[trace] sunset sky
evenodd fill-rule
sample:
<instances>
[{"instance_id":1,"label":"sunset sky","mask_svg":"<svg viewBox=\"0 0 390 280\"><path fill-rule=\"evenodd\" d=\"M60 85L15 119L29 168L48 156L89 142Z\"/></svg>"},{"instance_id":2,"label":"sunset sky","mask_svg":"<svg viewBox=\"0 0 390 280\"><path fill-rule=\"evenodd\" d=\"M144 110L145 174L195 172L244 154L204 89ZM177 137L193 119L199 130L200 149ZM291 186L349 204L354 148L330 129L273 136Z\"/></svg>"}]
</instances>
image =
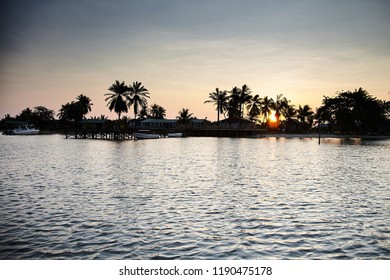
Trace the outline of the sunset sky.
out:
<instances>
[{"instance_id":1,"label":"sunset sky","mask_svg":"<svg viewBox=\"0 0 390 280\"><path fill-rule=\"evenodd\" d=\"M390 100L390 0L312 0L290 1L268 0L118 0L105 1L101 0L7 0L2 2L0 14L0 119L6 114L16 115L24 108L42 105L58 113L61 105L74 100L77 95L84 94L92 98L92 111L87 117L105 115L116 119L116 114L107 109L104 95L115 80L127 82L140 81L151 93L149 104L157 103L167 109L167 118L175 118L179 110L186 107L198 118L216 119L215 107L204 102L216 87L227 90L247 84L255 94L275 98L277 94L283 94L294 104L309 104L313 109L321 105L323 95L332 96L339 90L352 90L362 87L377 98Z\"/></svg>"}]
</instances>

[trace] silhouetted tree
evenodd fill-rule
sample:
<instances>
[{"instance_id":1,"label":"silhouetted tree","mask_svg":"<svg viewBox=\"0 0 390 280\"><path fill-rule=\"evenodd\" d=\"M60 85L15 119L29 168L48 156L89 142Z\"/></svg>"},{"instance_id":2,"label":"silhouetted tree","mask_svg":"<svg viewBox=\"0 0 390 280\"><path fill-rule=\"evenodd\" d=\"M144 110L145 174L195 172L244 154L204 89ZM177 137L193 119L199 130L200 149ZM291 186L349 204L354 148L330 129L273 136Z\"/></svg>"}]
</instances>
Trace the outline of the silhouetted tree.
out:
<instances>
[{"instance_id":1,"label":"silhouetted tree","mask_svg":"<svg viewBox=\"0 0 390 280\"><path fill-rule=\"evenodd\" d=\"M83 114L83 118L89 112L91 112L91 106L93 105L90 98L82 94L80 94L80 95L76 97L78 106L80 106L80 110L81 110Z\"/></svg>"},{"instance_id":2,"label":"silhouetted tree","mask_svg":"<svg viewBox=\"0 0 390 280\"><path fill-rule=\"evenodd\" d=\"M11 114L6 114L2 120L13 120L14 118L9 115Z\"/></svg>"},{"instance_id":3,"label":"silhouetted tree","mask_svg":"<svg viewBox=\"0 0 390 280\"><path fill-rule=\"evenodd\" d=\"M297 110L296 110L294 105L288 104L281 110L282 115L285 119L285 130L287 131L291 131L292 120L297 114Z\"/></svg>"},{"instance_id":4,"label":"silhouetted tree","mask_svg":"<svg viewBox=\"0 0 390 280\"><path fill-rule=\"evenodd\" d=\"M283 108L282 108L281 112L284 117L287 121L289 121L294 117L297 115L297 110L296 110L294 105L288 104Z\"/></svg>"},{"instance_id":5,"label":"silhouetted tree","mask_svg":"<svg viewBox=\"0 0 390 280\"><path fill-rule=\"evenodd\" d=\"M49 109L43 106L36 106L33 111L32 116L31 122L36 126L40 127L42 129L46 129L50 122L54 120L54 110Z\"/></svg>"},{"instance_id":6,"label":"silhouetted tree","mask_svg":"<svg viewBox=\"0 0 390 280\"><path fill-rule=\"evenodd\" d=\"M228 117L231 118L239 118L241 117L240 113L241 115L240 105L241 107L240 100L240 89L236 87L234 87L230 93L228 104Z\"/></svg>"},{"instance_id":7,"label":"silhouetted tree","mask_svg":"<svg viewBox=\"0 0 390 280\"><path fill-rule=\"evenodd\" d=\"M152 104L150 110L150 118L157 119L164 119L166 115L166 110L161 106L157 104Z\"/></svg>"},{"instance_id":8,"label":"silhouetted tree","mask_svg":"<svg viewBox=\"0 0 390 280\"><path fill-rule=\"evenodd\" d=\"M42 121L50 121L54 119L54 110L49 109L43 106L36 106L35 108L34 106L33 117L34 119L39 122Z\"/></svg>"},{"instance_id":9,"label":"silhouetted tree","mask_svg":"<svg viewBox=\"0 0 390 280\"><path fill-rule=\"evenodd\" d=\"M131 121L131 119L127 116L123 116L121 119L121 121L123 124L128 125Z\"/></svg>"},{"instance_id":10,"label":"silhouetted tree","mask_svg":"<svg viewBox=\"0 0 390 280\"><path fill-rule=\"evenodd\" d=\"M128 107L133 106L134 110L134 117L135 119L137 115L140 107L147 106L147 99L145 98L149 98L150 93L148 91L141 83L141 82L136 81L130 86L129 87L129 95L127 95L127 103Z\"/></svg>"},{"instance_id":11,"label":"silhouetted tree","mask_svg":"<svg viewBox=\"0 0 390 280\"><path fill-rule=\"evenodd\" d=\"M303 108L300 104L297 111L297 116L302 125L302 128L307 129L308 129L311 127L313 120L314 113L309 105L304 105Z\"/></svg>"},{"instance_id":12,"label":"silhouetted tree","mask_svg":"<svg viewBox=\"0 0 390 280\"><path fill-rule=\"evenodd\" d=\"M117 79L114 84L111 85L111 86L107 89L113 93L105 93L108 97L104 100L108 102L107 106L108 106L110 111L114 110L118 115L118 120L120 120L120 117L123 112L128 112L128 107L126 103L126 101L129 97L129 87L124 84L126 83L123 82L119 82Z\"/></svg>"},{"instance_id":13,"label":"silhouetted tree","mask_svg":"<svg viewBox=\"0 0 390 280\"><path fill-rule=\"evenodd\" d=\"M239 99L239 117L242 118L243 118L245 105L246 105L251 102L252 97L250 88L245 84L244 84L239 91L239 96L238 101Z\"/></svg>"},{"instance_id":14,"label":"silhouetted tree","mask_svg":"<svg viewBox=\"0 0 390 280\"><path fill-rule=\"evenodd\" d=\"M317 116L322 122L326 122L337 130L344 133L356 132L360 133L371 132L376 132L385 120L386 110L384 105L386 102L381 101L369 95L366 91L361 88L353 92L349 91L340 92L336 97L331 98L325 96L323 100L323 105L318 109Z\"/></svg>"},{"instance_id":15,"label":"silhouetted tree","mask_svg":"<svg viewBox=\"0 0 390 280\"><path fill-rule=\"evenodd\" d=\"M178 122L182 124L187 124L192 118L193 120L193 114L191 113L189 113L189 109L183 108L182 110L178 112L179 115L177 116Z\"/></svg>"},{"instance_id":16,"label":"silhouetted tree","mask_svg":"<svg viewBox=\"0 0 390 280\"><path fill-rule=\"evenodd\" d=\"M148 107L146 105L142 106L142 107L139 113L138 112L138 117L141 119L145 119L150 117L150 112L148 111L150 111Z\"/></svg>"},{"instance_id":17,"label":"silhouetted tree","mask_svg":"<svg viewBox=\"0 0 390 280\"><path fill-rule=\"evenodd\" d=\"M62 106L57 115L59 116L60 120L65 121L72 121L76 123L77 122L83 119L86 114L90 111L91 111L91 106L93 105L90 98L82 94L76 97L77 102L73 101L69 103L69 102Z\"/></svg>"},{"instance_id":18,"label":"silhouetted tree","mask_svg":"<svg viewBox=\"0 0 390 280\"><path fill-rule=\"evenodd\" d=\"M288 101L282 94L278 94L275 102L272 103L271 108L275 111L276 125L279 126L280 120L280 116L282 115L282 111L287 107L289 102Z\"/></svg>"},{"instance_id":19,"label":"silhouetted tree","mask_svg":"<svg viewBox=\"0 0 390 280\"><path fill-rule=\"evenodd\" d=\"M33 112L30 108L26 107L28 108L23 109L20 114L15 117L17 119L15 120L22 121L28 123L30 123L32 118Z\"/></svg>"},{"instance_id":20,"label":"silhouetted tree","mask_svg":"<svg viewBox=\"0 0 390 280\"><path fill-rule=\"evenodd\" d=\"M212 104L216 106L217 116L217 120L219 124L220 118L220 114L222 114L227 110L228 104L228 98L227 91L220 91L219 88L216 88L215 92L209 93L209 100L204 101L204 103L214 103Z\"/></svg>"},{"instance_id":21,"label":"silhouetted tree","mask_svg":"<svg viewBox=\"0 0 390 280\"><path fill-rule=\"evenodd\" d=\"M72 102L69 103L69 102L62 106L57 115L60 119L62 121L72 121L76 123L77 122L83 119L83 112L81 108L77 102L72 101Z\"/></svg>"},{"instance_id":22,"label":"silhouetted tree","mask_svg":"<svg viewBox=\"0 0 390 280\"><path fill-rule=\"evenodd\" d=\"M252 120L261 115L261 113L262 97L261 99L257 93L256 95L251 98L247 105L247 109L249 118Z\"/></svg>"},{"instance_id":23,"label":"silhouetted tree","mask_svg":"<svg viewBox=\"0 0 390 280\"><path fill-rule=\"evenodd\" d=\"M41 106L37 106L32 110L29 108L25 108L20 114L15 117L16 120L32 124L39 127L44 127L46 124L54 119L54 111L46 108L47 107Z\"/></svg>"},{"instance_id":24,"label":"silhouetted tree","mask_svg":"<svg viewBox=\"0 0 390 280\"><path fill-rule=\"evenodd\" d=\"M274 107L274 103L273 99L268 97L269 96L265 96L262 100L260 110L260 112L263 117L263 123L267 122L268 119L272 109Z\"/></svg>"}]
</instances>

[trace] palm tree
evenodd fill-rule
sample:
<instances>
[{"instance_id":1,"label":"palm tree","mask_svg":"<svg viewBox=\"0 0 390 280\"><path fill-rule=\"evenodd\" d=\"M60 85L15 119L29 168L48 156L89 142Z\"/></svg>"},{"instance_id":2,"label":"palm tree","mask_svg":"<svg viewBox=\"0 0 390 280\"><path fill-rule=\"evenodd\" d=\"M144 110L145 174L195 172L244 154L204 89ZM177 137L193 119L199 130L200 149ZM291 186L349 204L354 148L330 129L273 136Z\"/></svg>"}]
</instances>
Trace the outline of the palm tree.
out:
<instances>
[{"instance_id":1,"label":"palm tree","mask_svg":"<svg viewBox=\"0 0 390 280\"><path fill-rule=\"evenodd\" d=\"M147 106L145 105L146 106L142 106L142 107L139 113L138 112L138 117L141 119L145 119L150 117L149 112L149 110Z\"/></svg>"},{"instance_id":2,"label":"palm tree","mask_svg":"<svg viewBox=\"0 0 390 280\"><path fill-rule=\"evenodd\" d=\"M217 117L218 124L220 121L220 114L224 113L224 112L227 108L227 104L228 100L227 91L220 91L219 88L216 88L215 92L209 93L209 100L207 100L203 103L213 103L213 105L216 105Z\"/></svg>"},{"instance_id":3,"label":"palm tree","mask_svg":"<svg viewBox=\"0 0 390 280\"><path fill-rule=\"evenodd\" d=\"M271 111L274 106L274 102L272 98L268 98L268 96L265 96L262 100L260 110L261 115L263 115L263 122L266 122L268 118L271 113Z\"/></svg>"},{"instance_id":4,"label":"palm tree","mask_svg":"<svg viewBox=\"0 0 390 280\"><path fill-rule=\"evenodd\" d=\"M128 108L126 102L124 101L128 98L129 90L128 86L126 86L124 82L119 82L117 79L114 84L113 84L107 89L112 92L114 93L106 93L105 95L109 96L105 99L105 101L109 100L108 101L107 107L108 105L110 111L114 110L118 115L118 120L120 120L121 113L124 112L128 113Z\"/></svg>"},{"instance_id":5,"label":"palm tree","mask_svg":"<svg viewBox=\"0 0 390 280\"><path fill-rule=\"evenodd\" d=\"M156 104L152 104L154 105L151 105L150 113L150 117L156 119L164 119L166 115L166 109L161 106Z\"/></svg>"},{"instance_id":6,"label":"palm tree","mask_svg":"<svg viewBox=\"0 0 390 280\"><path fill-rule=\"evenodd\" d=\"M250 88L245 84L244 84L240 90L239 93L239 99L238 97L239 103L239 114L240 118L243 118L244 109L245 105L249 103L252 97Z\"/></svg>"},{"instance_id":7,"label":"palm tree","mask_svg":"<svg viewBox=\"0 0 390 280\"><path fill-rule=\"evenodd\" d=\"M287 106L283 108L281 112L285 119L286 119L285 126L286 131L290 131L291 122L292 118L296 116L297 114L297 110L296 110L294 105L288 104L287 105Z\"/></svg>"},{"instance_id":8,"label":"palm tree","mask_svg":"<svg viewBox=\"0 0 390 280\"><path fill-rule=\"evenodd\" d=\"M247 108L248 114L251 120L252 120L261 114L261 110L262 100L257 93L256 95L252 97L250 101L247 105Z\"/></svg>"},{"instance_id":9,"label":"palm tree","mask_svg":"<svg viewBox=\"0 0 390 280\"><path fill-rule=\"evenodd\" d=\"M62 105L61 109L60 109L58 114L57 114L61 121L72 121L76 123L77 122L83 119L83 114L78 103L73 101L71 102L69 104L69 102L64 105Z\"/></svg>"},{"instance_id":10,"label":"palm tree","mask_svg":"<svg viewBox=\"0 0 390 280\"><path fill-rule=\"evenodd\" d=\"M76 97L78 105L79 105L81 110L83 114L83 116L87 114L89 112L91 112L91 106L93 105L90 98L82 94L80 94L80 95Z\"/></svg>"},{"instance_id":11,"label":"palm tree","mask_svg":"<svg viewBox=\"0 0 390 280\"><path fill-rule=\"evenodd\" d=\"M179 123L184 124L188 123L189 121L189 120L193 119L192 115L194 114L190 113L189 114L189 109L183 108L182 110L178 112L179 116L178 114L177 118L179 122Z\"/></svg>"},{"instance_id":12,"label":"palm tree","mask_svg":"<svg viewBox=\"0 0 390 280\"><path fill-rule=\"evenodd\" d=\"M288 105L288 101L285 97L281 97L284 95L278 93L276 101L273 104L273 108L275 111L276 124L279 125L280 115L281 117L282 112Z\"/></svg>"},{"instance_id":13,"label":"palm tree","mask_svg":"<svg viewBox=\"0 0 390 280\"><path fill-rule=\"evenodd\" d=\"M240 108L240 89L236 87L234 87L230 93L228 104L228 114L229 118L239 118L241 117L240 114L241 113Z\"/></svg>"},{"instance_id":14,"label":"palm tree","mask_svg":"<svg viewBox=\"0 0 390 280\"><path fill-rule=\"evenodd\" d=\"M128 116L123 116L121 119L122 123L127 124L129 124L131 120Z\"/></svg>"},{"instance_id":15,"label":"palm tree","mask_svg":"<svg viewBox=\"0 0 390 280\"><path fill-rule=\"evenodd\" d=\"M58 116L60 120L66 121L70 121L71 120L70 111L71 105L69 102L64 105L61 106L57 115Z\"/></svg>"},{"instance_id":16,"label":"palm tree","mask_svg":"<svg viewBox=\"0 0 390 280\"><path fill-rule=\"evenodd\" d=\"M140 83L142 82L135 81L130 87L129 85L129 90L130 94L127 98L129 108L132 104L134 107L134 117L135 119L137 115L139 110L139 107L147 106L147 99L145 98L150 98L150 94L146 88Z\"/></svg>"},{"instance_id":17,"label":"palm tree","mask_svg":"<svg viewBox=\"0 0 390 280\"><path fill-rule=\"evenodd\" d=\"M310 125L310 120L311 122L313 115L314 117L314 113L309 105L304 105L302 108L300 104L299 107L297 111L297 114L298 118L302 124L306 125Z\"/></svg>"},{"instance_id":18,"label":"palm tree","mask_svg":"<svg viewBox=\"0 0 390 280\"><path fill-rule=\"evenodd\" d=\"M289 121L294 117L297 115L297 110L296 110L294 105L286 104L288 105L283 108L282 108L281 112L284 117L287 121Z\"/></svg>"}]
</instances>

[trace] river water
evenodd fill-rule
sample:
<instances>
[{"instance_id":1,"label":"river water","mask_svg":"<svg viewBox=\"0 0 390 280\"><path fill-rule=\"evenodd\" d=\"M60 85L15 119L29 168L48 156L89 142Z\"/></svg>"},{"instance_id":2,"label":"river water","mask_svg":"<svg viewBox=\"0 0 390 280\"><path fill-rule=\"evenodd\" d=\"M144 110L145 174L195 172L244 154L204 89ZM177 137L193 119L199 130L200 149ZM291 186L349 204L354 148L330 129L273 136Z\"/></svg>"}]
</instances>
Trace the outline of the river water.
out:
<instances>
[{"instance_id":1,"label":"river water","mask_svg":"<svg viewBox=\"0 0 390 280\"><path fill-rule=\"evenodd\" d=\"M0 259L274 259L390 259L390 141L324 139L319 146L317 139L281 138L242 139L236 138L195 138L165 139L116 142L112 141L64 139L63 135L33 136L0 136Z\"/></svg>"}]
</instances>

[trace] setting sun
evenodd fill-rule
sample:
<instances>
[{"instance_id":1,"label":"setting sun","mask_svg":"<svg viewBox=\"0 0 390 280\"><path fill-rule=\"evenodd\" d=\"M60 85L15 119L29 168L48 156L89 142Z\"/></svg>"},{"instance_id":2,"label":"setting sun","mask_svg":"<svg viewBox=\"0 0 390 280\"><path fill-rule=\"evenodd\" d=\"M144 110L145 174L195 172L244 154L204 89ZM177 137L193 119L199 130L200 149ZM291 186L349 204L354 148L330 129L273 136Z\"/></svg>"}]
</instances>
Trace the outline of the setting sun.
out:
<instances>
[{"instance_id":1,"label":"setting sun","mask_svg":"<svg viewBox=\"0 0 390 280\"><path fill-rule=\"evenodd\" d=\"M276 122L277 120L277 119L274 112L270 115L269 120L271 122Z\"/></svg>"}]
</instances>

